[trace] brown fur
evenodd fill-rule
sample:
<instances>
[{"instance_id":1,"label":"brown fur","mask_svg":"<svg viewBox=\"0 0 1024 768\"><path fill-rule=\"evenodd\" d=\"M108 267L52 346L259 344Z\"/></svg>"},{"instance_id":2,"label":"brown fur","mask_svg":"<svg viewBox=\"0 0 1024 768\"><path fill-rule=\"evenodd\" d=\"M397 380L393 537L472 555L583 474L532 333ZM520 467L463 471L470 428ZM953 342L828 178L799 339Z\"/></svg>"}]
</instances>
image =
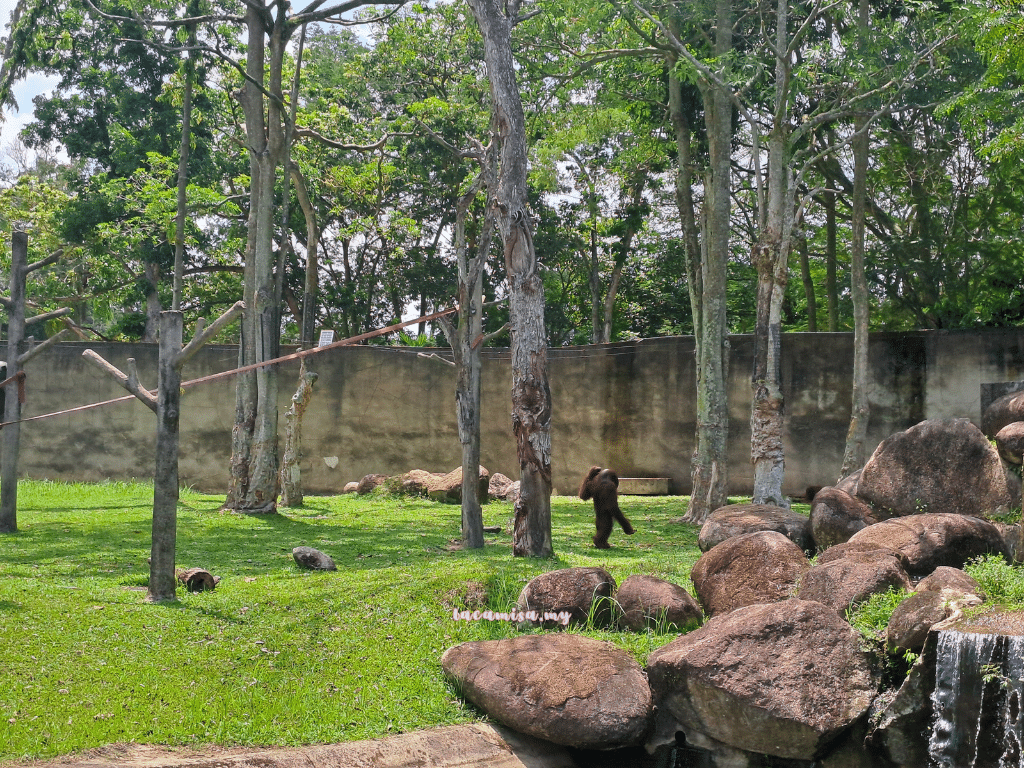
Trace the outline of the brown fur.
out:
<instances>
[{"instance_id":1,"label":"brown fur","mask_svg":"<svg viewBox=\"0 0 1024 768\"><path fill-rule=\"evenodd\" d=\"M582 481L579 491L579 497L584 501L594 499L596 533L593 539L596 548L610 548L608 541L616 519L627 535L634 534L634 528L619 508L617 497L618 477L614 470L593 466Z\"/></svg>"}]
</instances>

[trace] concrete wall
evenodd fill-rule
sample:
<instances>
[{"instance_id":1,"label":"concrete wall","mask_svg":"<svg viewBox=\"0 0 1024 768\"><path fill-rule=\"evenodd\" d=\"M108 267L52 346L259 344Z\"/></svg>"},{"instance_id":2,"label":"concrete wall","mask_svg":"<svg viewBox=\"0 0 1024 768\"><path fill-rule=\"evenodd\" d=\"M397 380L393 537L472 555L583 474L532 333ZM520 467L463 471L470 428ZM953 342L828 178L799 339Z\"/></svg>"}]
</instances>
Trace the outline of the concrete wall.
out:
<instances>
[{"instance_id":1,"label":"concrete wall","mask_svg":"<svg viewBox=\"0 0 1024 768\"><path fill-rule=\"evenodd\" d=\"M573 494L583 473L593 464L613 467L623 476L665 476L675 493L687 493L695 426L694 343L690 337L671 337L624 343L549 350L553 411L553 468L556 493ZM445 472L461 464L454 414L454 368L417 350L351 346L316 355L312 367L321 374L304 423L304 482L308 493L332 493L369 472L395 474L414 468ZM1024 379L1024 328L975 332L931 332L872 335L870 350L872 380L869 449L890 434L928 418L968 417L979 423L983 385ZM840 466L850 412L851 334L788 334L783 339L784 391L786 399L786 491L797 495L808 485L833 483ZM24 424L22 430L21 474L26 477L74 480L145 478L152 476L155 416L139 402L130 401ZM28 364L26 417L122 396L123 391L81 359L82 350L90 347L122 369L128 356L136 358L143 382L155 387L157 346L71 343L57 346ZM210 492L225 491L234 410L233 377L186 389L181 422L181 483ZM510 425L510 366L508 351L483 351L482 464L517 479L518 467ZM735 336L730 339L730 474L735 493L748 492L752 482L749 454L749 415L752 336ZM238 356L235 347L207 347L185 368L186 380L234 368ZM282 364L281 412L286 408L297 377L298 364Z\"/></svg>"}]
</instances>

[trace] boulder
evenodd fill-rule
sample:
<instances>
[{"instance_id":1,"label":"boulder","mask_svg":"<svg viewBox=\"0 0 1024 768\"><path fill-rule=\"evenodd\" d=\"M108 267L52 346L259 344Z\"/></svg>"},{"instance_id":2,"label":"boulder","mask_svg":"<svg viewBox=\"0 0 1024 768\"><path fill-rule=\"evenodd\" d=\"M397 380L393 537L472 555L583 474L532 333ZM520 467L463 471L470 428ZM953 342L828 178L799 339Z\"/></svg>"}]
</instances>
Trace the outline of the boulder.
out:
<instances>
[{"instance_id":1,"label":"boulder","mask_svg":"<svg viewBox=\"0 0 1024 768\"><path fill-rule=\"evenodd\" d=\"M703 613L699 605L685 588L654 576L634 575L627 578L619 587L615 595L617 622L621 627L636 631L651 627L673 628L677 631L685 631L703 622Z\"/></svg>"},{"instance_id":2,"label":"boulder","mask_svg":"<svg viewBox=\"0 0 1024 768\"><path fill-rule=\"evenodd\" d=\"M392 492L410 496L426 496L433 484L445 475L438 474L419 469L413 469L401 475L387 480L385 486Z\"/></svg>"},{"instance_id":3,"label":"boulder","mask_svg":"<svg viewBox=\"0 0 1024 768\"><path fill-rule=\"evenodd\" d=\"M797 595L800 599L817 601L833 609L845 617L857 606L868 599L873 594L885 592L891 588L911 590L911 582L895 553L880 549L859 552L852 551L845 557L813 566L804 575Z\"/></svg>"},{"instance_id":4,"label":"boulder","mask_svg":"<svg viewBox=\"0 0 1024 768\"><path fill-rule=\"evenodd\" d=\"M369 494L381 485L388 479L388 475L376 474L368 474L358 481L356 490L358 494L363 495Z\"/></svg>"},{"instance_id":5,"label":"boulder","mask_svg":"<svg viewBox=\"0 0 1024 768\"><path fill-rule=\"evenodd\" d=\"M851 474L837 482L834 487L852 496L856 496L860 478L863 468L857 470Z\"/></svg>"},{"instance_id":6,"label":"boulder","mask_svg":"<svg viewBox=\"0 0 1024 768\"><path fill-rule=\"evenodd\" d=\"M292 552L294 561L301 567L312 570L331 571L336 571L337 567L332 558L326 554L314 548L306 546L300 546L294 548Z\"/></svg>"},{"instance_id":7,"label":"boulder","mask_svg":"<svg viewBox=\"0 0 1024 768\"><path fill-rule=\"evenodd\" d=\"M907 430L888 437L878 446L861 473L856 495L878 510L901 516L925 513L953 513L967 515L1002 514L1012 506L1013 500L999 456L982 432L967 419L927 420Z\"/></svg>"},{"instance_id":8,"label":"boulder","mask_svg":"<svg viewBox=\"0 0 1024 768\"><path fill-rule=\"evenodd\" d=\"M728 539L702 555L691 571L691 578L699 601L707 616L718 616L751 604L776 602L787 599L795 589L804 573L811 567L800 547L784 535L775 531L759 531Z\"/></svg>"},{"instance_id":9,"label":"boulder","mask_svg":"<svg viewBox=\"0 0 1024 768\"><path fill-rule=\"evenodd\" d=\"M888 761L880 764L913 767L931 765L928 753L928 741L932 725L933 711L931 696L935 686L935 635L932 634L897 692L884 692L872 705L868 720L870 725L866 745L879 753Z\"/></svg>"},{"instance_id":10,"label":"boulder","mask_svg":"<svg viewBox=\"0 0 1024 768\"><path fill-rule=\"evenodd\" d=\"M346 494L353 493L357 493L359 484L357 481L351 481L346 484L343 489L342 493Z\"/></svg>"},{"instance_id":11,"label":"boulder","mask_svg":"<svg viewBox=\"0 0 1024 768\"><path fill-rule=\"evenodd\" d=\"M906 570L909 564L903 554L887 546L871 541L860 542L848 541L833 546L819 553L816 559L816 565L821 565L850 556L851 554L876 551L883 551L897 557L901 566Z\"/></svg>"},{"instance_id":12,"label":"boulder","mask_svg":"<svg viewBox=\"0 0 1024 768\"><path fill-rule=\"evenodd\" d=\"M1020 466L1024 457L1024 421L1016 421L1005 426L996 433L995 438L997 450L1001 458L1010 464Z\"/></svg>"},{"instance_id":13,"label":"boulder","mask_svg":"<svg viewBox=\"0 0 1024 768\"><path fill-rule=\"evenodd\" d=\"M979 518L956 514L922 514L895 518L868 527L858 532L850 539L850 543L870 543L894 549L905 558L907 571L911 576L926 576L942 565L960 568L969 560L984 554L994 553L1007 557L1005 542L994 524Z\"/></svg>"},{"instance_id":14,"label":"boulder","mask_svg":"<svg viewBox=\"0 0 1024 768\"><path fill-rule=\"evenodd\" d=\"M807 517L775 505L759 504L737 504L717 508L707 519L699 532L698 545L702 552L706 552L727 539L752 532L765 530L776 531L788 537L803 550L810 551L814 547L811 539L809 521Z\"/></svg>"},{"instance_id":15,"label":"boulder","mask_svg":"<svg viewBox=\"0 0 1024 768\"><path fill-rule=\"evenodd\" d=\"M793 599L774 604L752 605L711 619L702 627L654 651L648 658L647 670L655 706L674 717L681 731L699 733L737 749L789 759L811 760L867 712L877 688L867 655L861 650L862 637L834 611L816 602Z\"/></svg>"},{"instance_id":16,"label":"boulder","mask_svg":"<svg viewBox=\"0 0 1024 768\"><path fill-rule=\"evenodd\" d=\"M611 621L611 598L616 586L615 581L605 569L597 567L575 567L548 572L535 577L524 586L517 600L517 610L524 613L533 611L538 617L528 621L548 627L563 627L572 624L586 624L591 616L595 626L607 626ZM559 618L544 619L545 614L567 616L567 620Z\"/></svg>"},{"instance_id":17,"label":"boulder","mask_svg":"<svg viewBox=\"0 0 1024 768\"><path fill-rule=\"evenodd\" d=\"M610 749L637 744L646 733L652 714L651 693L643 671L630 654L609 643L573 634L521 635L512 639L468 642L451 648L442 656L441 664L445 674L455 682L464 697L499 722L517 731L561 745L582 749Z\"/></svg>"},{"instance_id":18,"label":"boulder","mask_svg":"<svg viewBox=\"0 0 1024 768\"><path fill-rule=\"evenodd\" d=\"M449 503L462 503L462 483L463 475L462 468L460 467L448 473L433 480L427 494L433 500ZM490 477L489 471L481 465L479 471L480 475L477 489L478 499L482 504L487 502L487 496Z\"/></svg>"},{"instance_id":19,"label":"boulder","mask_svg":"<svg viewBox=\"0 0 1024 768\"><path fill-rule=\"evenodd\" d=\"M1003 396L995 400L987 407L982 415L981 429L987 437L994 438L1006 426L1012 423L1024 421L1024 392L1015 392Z\"/></svg>"},{"instance_id":20,"label":"boulder","mask_svg":"<svg viewBox=\"0 0 1024 768\"><path fill-rule=\"evenodd\" d=\"M492 499L505 499L508 492L509 488L513 483L511 479L501 473L496 472L491 475L488 484L488 496Z\"/></svg>"},{"instance_id":21,"label":"boulder","mask_svg":"<svg viewBox=\"0 0 1024 768\"><path fill-rule=\"evenodd\" d=\"M977 594L965 593L957 589L946 588L939 591L923 591L915 593L902 602L891 615L886 631L886 643L889 648L897 652L911 651L917 653L921 651L931 630L936 626L952 617L961 615L964 608L981 604L982 600Z\"/></svg>"},{"instance_id":22,"label":"boulder","mask_svg":"<svg viewBox=\"0 0 1024 768\"><path fill-rule=\"evenodd\" d=\"M820 490L815 496L811 506L810 521L811 536L817 549L823 550L846 541L855 533L863 528L878 522L882 519L867 504L846 492L834 487L828 487Z\"/></svg>"},{"instance_id":23,"label":"boulder","mask_svg":"<svg viewBox=\"0 0 1024 768\"><path fill-rule=\"evenodd\" d=\"M945 566L940 566L916 585L915 591L919 593L924 592L940 592L947 589L959 592L963 594L975 594L984 600L985 596L978 582L962 569Z\"/></svg>"},{"instance_id":24,"label":"boulder","mask_svg":"<svg viewBox=\"0 0 1024 768\"><path fill-rule=\"evenodd\" d=\"M504 497L505 500L514 504L518 501L520 493L520 485L521 481L516 480L508 488Z\"/></svg>"}]
</instances>

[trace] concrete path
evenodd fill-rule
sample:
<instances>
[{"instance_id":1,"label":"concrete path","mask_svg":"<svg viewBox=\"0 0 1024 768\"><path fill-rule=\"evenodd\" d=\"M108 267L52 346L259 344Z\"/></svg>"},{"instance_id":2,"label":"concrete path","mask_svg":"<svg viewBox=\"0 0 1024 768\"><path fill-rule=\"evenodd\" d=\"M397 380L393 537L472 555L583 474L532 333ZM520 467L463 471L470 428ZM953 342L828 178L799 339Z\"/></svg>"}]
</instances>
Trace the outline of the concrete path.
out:
<instances>
[{"instance_id":1,"label":"concrete path","mask_svg":"<svg viewBox=\"0 0 1024 768\"><path fill-rule=\"evenodd\" d=\"M16 763L11 768L482 768L577 768L577 764L563 748L496 726L478 723L418 731L382 739L298 748L194 751L175 751L148 745L116 745L44 762Z\"/></svg>"}]
</instances>

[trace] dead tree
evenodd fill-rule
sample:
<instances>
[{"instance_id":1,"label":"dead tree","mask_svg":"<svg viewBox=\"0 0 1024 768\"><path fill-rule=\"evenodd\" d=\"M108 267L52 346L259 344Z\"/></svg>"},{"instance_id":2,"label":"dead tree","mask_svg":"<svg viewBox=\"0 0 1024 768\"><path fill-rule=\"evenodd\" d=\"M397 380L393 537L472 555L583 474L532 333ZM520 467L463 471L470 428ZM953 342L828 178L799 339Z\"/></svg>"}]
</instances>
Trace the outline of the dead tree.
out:
<instances>
[{"instance_id":1,"label":"dead tree","mask_svg":"<svg viewBox=\"0 0 1024 768\"><path fill-rule=\"evenodd\" d=\"M7 383L18 383L17 396L5 397L3 419L7 426L1 431L2 457L0 461L0 533L17 532L17 471L20 448L20 430L21 408L24 403L24 375L22 365L61 339L67 332L66 328L23 354L20 347L25 339L25 329L29 325L69 314L71 309L67 308L26 318L26 286L28 274L55 263L63 253L59 251L38 262L28 264L28 234L16 230L12 234L12 263L10 277L10 297L0 297L0 302L8 311Z\"/></svg>"},{"instance_id":2,"label":"dead tree","mask_svg":"<svg viewBox=\"0 0 1024 768\"><path fill-rule=\"evenodd\" d=\"M168 602L176 599L176 579L174 567L176 540L176 514L179 495L178 472L179 425L181 384L181 369L198 351L245 309L244 302L237 302L206 329L202 318L197 322L195 335L190 343L183 347L183 314L179 311L163 311L160 324L158 388L156 395L140 385L134 359L128 360L129 372L125 374L91 350L84 350L86 359L115 378L121 385L157 414L156 451L150 573L147 602Z\"/></svg>"}]
</instances>

